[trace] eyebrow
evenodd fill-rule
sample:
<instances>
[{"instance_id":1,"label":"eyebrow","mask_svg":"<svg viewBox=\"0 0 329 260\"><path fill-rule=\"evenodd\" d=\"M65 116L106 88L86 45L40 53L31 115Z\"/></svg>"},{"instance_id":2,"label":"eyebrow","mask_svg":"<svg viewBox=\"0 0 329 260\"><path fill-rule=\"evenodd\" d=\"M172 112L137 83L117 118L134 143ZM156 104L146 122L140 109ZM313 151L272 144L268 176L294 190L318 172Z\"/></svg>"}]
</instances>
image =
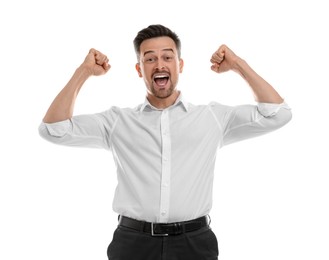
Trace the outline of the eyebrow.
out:
<instances>
[{"instance_id":1,"label":"eyebrow","mask_svg":"<svg viewBox=\"0 0 329 260\"><path fill-rule=\"evenodd\" d=\"M163 49L160 51L170 51L174 53L174 50L171 48L166 48L168 49ZM150 50L151 51L146 51L143 56L144 56L149 53L154 53L154 51Z\"/></svg>"}]
</instances>

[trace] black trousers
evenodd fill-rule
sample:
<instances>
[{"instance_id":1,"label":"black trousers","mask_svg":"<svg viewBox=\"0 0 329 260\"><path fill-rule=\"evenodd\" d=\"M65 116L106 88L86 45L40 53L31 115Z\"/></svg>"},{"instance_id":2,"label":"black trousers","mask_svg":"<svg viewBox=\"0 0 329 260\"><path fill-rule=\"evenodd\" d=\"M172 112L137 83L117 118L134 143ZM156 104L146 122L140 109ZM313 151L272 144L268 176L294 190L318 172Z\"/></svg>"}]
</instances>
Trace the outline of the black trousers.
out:
<instances>
[{"instance_id":1,"label":"black trousers","mask_svg":"<svg viewBox=\"0 0 329 260\"><path fill-rule=\"evenodd\" d=\"M107 253L109 260L218 260L218 244L217 239L212 230L208 227L203 228L196 231L186 233L174 236L160 237L153 237L149 234L143 233L123 227L118 227L113 234L113 239L108 248Z\"/></svg>"}]
</instances>

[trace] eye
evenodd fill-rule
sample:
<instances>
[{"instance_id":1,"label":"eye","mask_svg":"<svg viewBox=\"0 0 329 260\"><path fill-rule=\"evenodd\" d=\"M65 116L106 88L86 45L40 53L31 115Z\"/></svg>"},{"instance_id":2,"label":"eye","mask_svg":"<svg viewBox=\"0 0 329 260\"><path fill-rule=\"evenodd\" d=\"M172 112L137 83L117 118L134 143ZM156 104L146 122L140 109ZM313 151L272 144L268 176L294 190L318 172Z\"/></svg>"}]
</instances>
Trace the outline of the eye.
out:
<instances>
[{"instance_id":1,"label":"eye","mask_svg":"<svg viewBox=\"0 0 329 260\"><path fill-rule=\"evenodd\" d=\"M171 61L173 58L173 56L165 56L165 60L167 61Z\"/></svg>"},{"instance_id":2,"label":"eye","mask_svg":"<svg viewBox=\"0 0 329 260\"><path fill-rule=\"evenodd\" d=\"M156 60L156 57L152 56L145 56L144 59L144 63L152 63L156 62L157 58Z\"/></svg>"}]
</instances>

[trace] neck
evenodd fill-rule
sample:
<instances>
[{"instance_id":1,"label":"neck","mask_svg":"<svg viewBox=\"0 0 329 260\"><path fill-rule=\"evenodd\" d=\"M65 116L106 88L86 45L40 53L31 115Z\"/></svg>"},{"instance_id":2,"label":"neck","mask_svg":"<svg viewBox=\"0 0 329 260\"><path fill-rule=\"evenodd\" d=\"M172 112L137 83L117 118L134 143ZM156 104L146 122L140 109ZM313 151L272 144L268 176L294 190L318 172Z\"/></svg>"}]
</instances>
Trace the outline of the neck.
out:
<instances>
[{"instance_id":1,"label":"neck","mask_svg":"<svg viewBox=\"0 0 329 260\"><path fill-rule=\"evenodd\" d=\"M178 97L180 93L180 91L175 90L171 95L165 98L159 98L150 93L147 94L147 98L151 105L159 109L164 109L169 107L174 104Z\"/></svg>"}]
</instances>

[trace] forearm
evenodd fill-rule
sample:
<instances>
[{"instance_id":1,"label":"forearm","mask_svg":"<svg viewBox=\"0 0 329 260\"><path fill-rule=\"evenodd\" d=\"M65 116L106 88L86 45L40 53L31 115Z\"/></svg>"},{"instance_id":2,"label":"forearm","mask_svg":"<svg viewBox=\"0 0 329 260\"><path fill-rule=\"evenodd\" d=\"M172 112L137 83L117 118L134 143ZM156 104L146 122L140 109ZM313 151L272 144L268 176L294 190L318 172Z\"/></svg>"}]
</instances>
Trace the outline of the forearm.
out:
<instances>
[{"instance_id":1,"label":"forearm","mask_svg":"<svg viewBox=\"0 0 329 260\"><path fill-rule=\"evenodd\" d=\"M88 79L91 74L87 69L82 66L80 66L75 72L70 80L67 84L62 90L56 97L50 106L44 118L43 117L43 122L48 123L52 123L61 121L72 118L76 98L84 82Z\"/></svg>"},{"instance_id":2,"label":"forearm","mask_svg":"<svg viewBox=\"0 0 329 260\"><path fill-rule=\"evenodd\" d=\"M247 82L251 88L254 94L256 102L269 103L275 103L279 104L283 102L282 98L274 88L260 76L247 64L247 62L240 58L238 58L236 62L236 66L234 70L235 71L243 77Z\"/></svg>"}]
</instances>

